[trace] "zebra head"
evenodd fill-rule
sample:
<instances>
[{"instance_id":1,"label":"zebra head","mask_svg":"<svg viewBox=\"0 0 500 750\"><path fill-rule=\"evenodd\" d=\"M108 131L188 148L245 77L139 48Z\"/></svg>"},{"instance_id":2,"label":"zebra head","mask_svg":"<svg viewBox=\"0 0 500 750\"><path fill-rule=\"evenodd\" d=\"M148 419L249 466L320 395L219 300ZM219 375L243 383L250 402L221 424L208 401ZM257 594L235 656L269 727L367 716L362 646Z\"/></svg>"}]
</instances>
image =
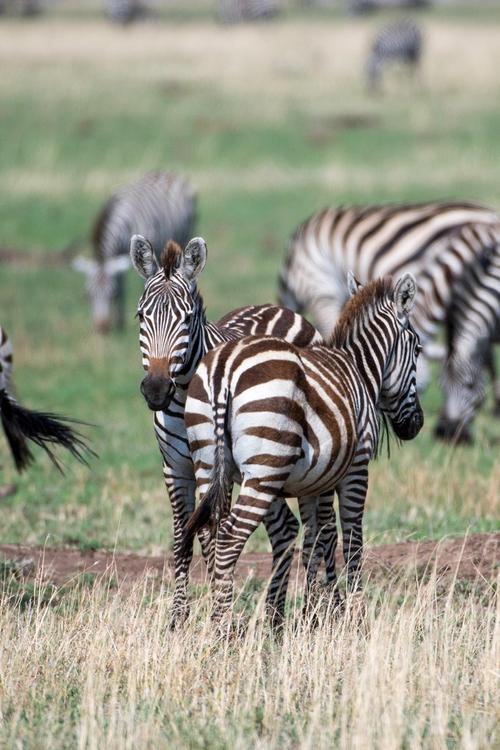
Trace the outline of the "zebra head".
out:
<instances>
[{"instance_id":1,"label":"zebra head","mask_svg":"<svg viewBox=\"0 0 500 750\"><path fill-rule=\"evenodd\" d=\"M86 290L90 300L94 327L101 333L106 333L111 325L111 317L112 302L119 294L122 274L131 266L128 256L119 255L103 261L97 261L81 256L75 259L72 267L84 274L86 282Z\"/></svg>"},{"instance_id":2,"label":"zebra head","mask_svg":"<svg viewBox=\"0 0 500 750\"><path fill-rule=\"evenodd\" d=\"M409 315L414 303L417 290L417 285L413 276L406 272L393 287L392 294L384 295L377 304L376 311L370 322L370 331L366 338L366 347L371 348L367 355L365 350L365 358L372 360L372 368L380 371L381 385L378 407L389 420L397 437L403 440L413 439L423 426L424 418L417 391L417 359L421 348L418 336L411 324ZM360 289L360 285L350 273L348 285L351 295Z\"/></svg>"},{"instance_id":3,"label":"zebra head","mask_svg":"<svg viewBox=\"0 0 500 750\"><path fill-rule=\"evenodd\" d=\"M168 241L158 266L151 244L143 236L135 235L131 238L130 251L133 266L145 280L145 288L138 304L137 315L140 327L139 337L143 366L147 373L142 381L140 389L150 409L157 411L167 408L177 385L188 384L191 375L190 354L198 341L195 334L200 330L199 323L204 321L202 301L197 291L196 279L205 266L207 254L206 244L202 238L192 238L183 251L174 241Z\"/></svg>"},{"instance_id":4,"label":"zebra head","mask_svg":"<svg viewBox=\"0 0 500 750\"><path fill-rule=\"evenodd\" d=\"M461 342L461 347L453 352L444 365L442 380L443 389L445 396L444 404L435 431L436 437L458 443L472 443L470 424L485 398L484 365L489 345L489 340L484 338L472 341L465 336Z\"/></svg>"}]
</instances>

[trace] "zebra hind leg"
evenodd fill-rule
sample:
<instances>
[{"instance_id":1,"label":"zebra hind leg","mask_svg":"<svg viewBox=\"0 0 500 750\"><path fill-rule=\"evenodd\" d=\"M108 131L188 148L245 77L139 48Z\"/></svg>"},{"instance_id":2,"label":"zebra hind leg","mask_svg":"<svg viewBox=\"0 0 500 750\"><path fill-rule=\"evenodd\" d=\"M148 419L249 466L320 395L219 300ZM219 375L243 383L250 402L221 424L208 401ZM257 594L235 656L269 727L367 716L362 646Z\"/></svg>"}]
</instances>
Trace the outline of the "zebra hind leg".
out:
<instances>
[{"instance_id":1,"label":"zebra hind leg","mask_svg":"<svg viewBox=\"0 0 500 750\"><path fill-rule=\"evenodd\" d=\"M319 521L319 498L315 496L298 498L301 519L304 526L304 538L302 552L302 563L305 570L305 583L304 592L303 615L311 625L317 625L320 594L320 585L317 579L319 568L324 557L324 548Z\"/></svg>"},{"instance_id":2,"label":"zebra hind leg","mask_svg":"<svg viewBox=\"0 0 500 750\"><path fill-rule=\"evenodd\" d=\"M276 629L282 627L284 620L286 596L293 557L294 548L299 528L299 523L285 501L275 500L271 505L268 513L264 519L264 523L272 546L273 562L273 570L266 598L266 609L272 627Z\"/></svg>"}]
</instances>

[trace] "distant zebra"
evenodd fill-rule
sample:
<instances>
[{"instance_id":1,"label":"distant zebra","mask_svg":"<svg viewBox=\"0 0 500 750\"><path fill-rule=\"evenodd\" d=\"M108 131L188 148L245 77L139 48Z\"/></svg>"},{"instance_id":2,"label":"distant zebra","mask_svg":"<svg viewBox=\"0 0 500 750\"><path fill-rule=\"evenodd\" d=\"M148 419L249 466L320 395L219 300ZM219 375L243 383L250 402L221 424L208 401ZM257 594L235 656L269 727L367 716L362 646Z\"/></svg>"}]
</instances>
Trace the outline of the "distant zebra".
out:
<instances>
[{"instance_id":1,"label":"distant zebra","mask_svg":"<svg viewBox=\"0 0 500 750\"><path fill-rule=\"evenodd\" d=\"M19 9L21 15L26 17L33 16L40 14L42 10L41 4L39 0L10 0L10 2L6 2L6 0L0 0L0 14L5 13L6 9L9 7L15 10Z\"/></svg>"},{"instance_id":2,"label":"distant zebra","mask_svg":"<svg viewBox=\"0 0 500 750\"><path fill-rule=\"evenodd\" d=\"M13 362L12 345L4 329L0 326L0 421L16 467L19 472L23 471L35 460L28 443L36 444L44 450L58 470L62 471L61 463L53 449L57 446L65 448L80 462L87 463L86 456L95 455L79 434L66 423L76 421L49 413L34 411L21 406L12 394L12 366Z\"/></svg>"},{"instance_id":3,"label":"distant zebra","mask_svg":"<svg viewBox=\"0 0 500 750\"><path fill-rule=\"evenodd\" d=\"M234 23L242 21L262 19L273 17L279 13L280 8L278 0L221 0L220 7L220 18L223 23Z\"/></svg>"},{"instance_id":4,"label":"distant zebra","mask_svg":"<svg viewBox=\"0 0 500 750\"><path fill-rule=\"evenodd\" d=\"M143 4L140 0L107 0L106 5L106 15L112 22L124 25L136 20L145 14L145 8Z\"/></svg>"},{"instance_id":5,"label":"distant zebra","mask_svg":"<svg viewBox=\"0 0 500 750\"><path fill-rule=\"evenodd\" d=\"M87 290L90 298L94 325L100 332L106 332L113 324L112 307L115 306L116 326L121 330L124 325L125 294L123 273L130 267L129 249L130 237L136 233L148 235L158 258L167 240L172 239L184 245L192 234L195 221L196 208L193 190L184 178L172 172L149 172L137 182L120 189L106 202L95 223L92 235L94 259L79 256L74 262L73 267L85 274Z\"/></svg>"},{"instance_id":6,"label":"distant zebra","mask_svg":"<svg viewBox=\"0 0 500 750\"><path fill-rule=\"evenodd\" d=\"M202 360L189 386L184 418L196 472L197 485L203 500L188 523L183 551L189 551L193 534L207 525L213 528L215 541L213 618L218 621L231 605L234 567L248 538L265 517L271 504L281 497L298 497L303 505L315 505L320 497L338 494L348 586L351 591L360 588L360 566L362 551L362 519L368 484L368 464L377 451L383 409L397 436L405 440L414 439L424 423L416 387L416 365L420 344L408 318L416 293L416 282L410 274L405 274L394 287L390 279L372 281L361 289L351 274L348 281L352 296L337 323L329 343L302 349L274 338L249 337L217 347ZM318 554L305 561L307 572L306 602L310 603L319 563ZM241 492L231 512L226 508L226 488L234 476L241 478Z\"/></svg>"},{"instance_id":7,"label":"distant zebra","mask_svg":"<svg viewBox=\"0 0 500 750\"><path fill-rule=\"evenodd\" d=\"M388 25L379 31L373 43L366 65L366 74L368 87L373 91L379 87L383 69L389 64L396 62L403 63L415 70L420 61L422 45L422 34L417 25L410 21L406 20Z\"/></svg>"},{"instance_id":8,"label":"distant zebra","mask_svg":"<svg viewBox=\"0 0 500 750\"><path fill-rule=\"evenodd\" d=\"M500 417L500 382L497 372L493 344L500 344L500 244L485 246L483 251L467 269L454 290L451 308L446 323L446 329L449 354L444 366L443 377L445 400L436 430L438 436L446 439L471 441L469 426L485 395L483 373L484 368L489 371L494 389L494 413Z\"/></svg>"},{"instance_id":9,"label":"distant zebra","mask_svg":"<svg viewBox=\"0 0 500 750\"><path fill-rule=\"evenodd\" d=\"M144 237L134 236L129 244L133 266L145 280L144 292L138 304L139 338L143 366L147 373L139 387L150 409L154 411L154 426L163 461L164 477L172 508L174 528L175 589L172 626L182 623L188 613L187 594L187 573L192 553L187 558L181 557L180 550L187 519L195 506L195 477L184 424L184 409L188 385L199 362L205 353L222 342L253 334L278 336L303 347L322 340L316 330L302 317L290 311L271 305L248 306L230 312L217 323L207 322L202 298L197 288L197 279L206 264L207 248L203 238L193 238L183 251L174 243L168 243L159 266L150 244ZM279 584L282 567L291 555L299 525L286 504L277 502L264 522L272 543L275 569L267 600L274 601ZM201 541L205 557L208 553L206 541L202 536Z\"/></svg>"},{"instance_id":10,"label":"distant zebra","mask_svg":"<svg viewBox=\"0 0 500 750\"><path fill-rule=\"evenodd\" d=\"M322 210L303 222L293 234L280 278L279 303L299 312L309 311L320 332L326 337L333 327L347 298L345 287L347 271L351 268L362 283L385 274L396 275L407 270L415 275L419 288L412 320L424 347L424 355L429 350L440 324L453 325L449 315L458 315L458 307L453 308L454 290L466 271L484 251L500 242L500 215L495 211L475 204L455 201L392 205L350 206ZM419 361L419 383L422 388L428 379L428 366L424 356ZM460 384L447 381L444 389L461 388ZM461 329L457 325L454 346L461 348L457 338Z\"/></svg>"}]
</instances>

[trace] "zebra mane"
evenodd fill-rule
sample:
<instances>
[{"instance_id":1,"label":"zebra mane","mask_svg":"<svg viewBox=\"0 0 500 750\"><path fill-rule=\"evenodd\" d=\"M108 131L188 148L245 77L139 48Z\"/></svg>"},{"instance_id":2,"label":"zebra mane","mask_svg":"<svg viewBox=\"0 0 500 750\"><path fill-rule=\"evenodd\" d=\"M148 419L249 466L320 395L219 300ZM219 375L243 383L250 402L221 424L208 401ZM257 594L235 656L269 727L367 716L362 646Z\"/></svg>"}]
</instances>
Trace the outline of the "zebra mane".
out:
<instances>
[{"instance_id":1,"label":"zebra mane","mask_svg":"<svg viewBox=\"0 0 500 750\"><path fill-rule=\"evenodd\" d=\"M362 318L368 308L374 306L380 301L389 296L392 300L393 288L393 282L391 277L384 277L369 282L353 295L345 305L327 344L332 347L340 347L346 344L350 334L357 321Z\"/></svg>"},{"instance_id":2,"label":"zebra mane","mask_svg":"<svg viewBox=\"0 0 500 750\"><path fill-rule=\"evenodd\" d=\"M168 280L178 269L180 264L182 253L181 247L173 240L171 239L167 241L167 242L162 252L160 260L160 264L164 272L165 278Z\"/></svg>"}]
</instances>

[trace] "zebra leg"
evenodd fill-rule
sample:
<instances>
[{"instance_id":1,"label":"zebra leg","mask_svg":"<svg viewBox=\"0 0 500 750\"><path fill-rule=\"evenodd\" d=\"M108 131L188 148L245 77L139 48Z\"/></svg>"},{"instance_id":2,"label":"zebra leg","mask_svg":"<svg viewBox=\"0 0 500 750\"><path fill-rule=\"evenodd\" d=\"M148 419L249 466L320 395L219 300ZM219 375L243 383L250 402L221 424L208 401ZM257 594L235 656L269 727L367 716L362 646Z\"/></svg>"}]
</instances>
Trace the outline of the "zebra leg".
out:
<instances>
[{"instance_id":1,"label":"zebra leg","mask_svg":"<svg viewBox=\"0 0 500 750\"><path fill-rule=\"evenodd\" d=\"M365 502L368 485L368 466L364 459L362 463L353 464L349 473L342 481L337 489L339 500L339 511L342 529L343 541L343 552L347 575L347 590L353 592L360 590L361 586L361 572L360 567L361 563L363 542L362 522Z\"/></svg>"},{"instance_id":2,"label":"zebra leg","mask_svg":"<svg viewBox=\"0 0 500 750\"><path fill-rule=\"evenodd\" d=\"M301 519L304 526L304 539L302 551L302 563L305 569L306 578L305 582L304 595L303 615L307 616L313 613L314 620L316 617L314 611L317 605L318 595L317 575L324 551L319 526L319 498L312 496L298 498Z\"/></svg>"},{"instance_id":3,"label":"zebra leg","mask_svg":"<svg viewBox=\"0 0 500 750\"><path fill-rule=\"evenodd\" d=\"M275 498L266 492L260 490L255 479L251 480L244 479L238 500L228 517L221 523L216 533L216 549L213 582L213 601L212 620L220 626L230 615L232 603L234 583L234 570L239 557L247 540L260 523L264 521L272 502Z\"/></svg>"},{"instance_id":4,"label":"zebra leg","mask_svg":"<svg viewBox=\"0 0 500 750\"><path fill-rule=\"evenodd\" d=\"M266 609L273 627L281 627L284 620L284 615L286 596L295 543L299 527L299 523L285 501L276 500L272 502L268 513L263 520L272 546L273 562L273 570L266 598Z\"/></svg>"},{"instance_id":5,"label":"zebra leg","mask_svg":"<svg viewBox=\"0 0 500 750\"><path fill-rule=\"evenodd\" d=\"M341 599L338 587L336 568L336 552L338 540L338 535L336 517L332 496L324 496L319 498L318 509L318 517L320 538L322 546L326 577L326 585L328 589L333 595L332 603L335 610L341 603Z\"/></svg>"},{"instance_id":6,"label":"zebra leg","mask_svg":"<svg viewBox=\"0 0 500 750\"><path fill-rule=\"evenodd\" d=\"M185 528L187 521L194 509L195 503L195 482L194 475L192 480L175 476L170 466L164 461L163 466L163 472L172 510L174 538L173 542L174 572L175 585L171 619L171 629L183 624L189 613L187 591L189 567L192 559L193 552L192 547L187 555L182 555L181 552Z\"/></svg>"},{"instance_id":7,"label":"zebra leg","mask_svg":"<svg viewBox=\"0 0 500 750\"><path fill-rule=\"evenodd\" d=\"M493 414L498 417L500 417L500 379L499 379L496 365L495 354L491 341L485 353L484 360L484 366L489 373L492 382L494 394Z\"/></svg>"},{"instance_id":8,"label":"zebra leg","mask_svg":"<svg viewBox=\"0 0 500 750\"><path fill-rule=\"evenodd\" d=\"M125 326L125 274L119 273L116 278L116 283L114 299L116 314L116 326L119 331L123 330Z\"/></svg>"}]
</instances>

